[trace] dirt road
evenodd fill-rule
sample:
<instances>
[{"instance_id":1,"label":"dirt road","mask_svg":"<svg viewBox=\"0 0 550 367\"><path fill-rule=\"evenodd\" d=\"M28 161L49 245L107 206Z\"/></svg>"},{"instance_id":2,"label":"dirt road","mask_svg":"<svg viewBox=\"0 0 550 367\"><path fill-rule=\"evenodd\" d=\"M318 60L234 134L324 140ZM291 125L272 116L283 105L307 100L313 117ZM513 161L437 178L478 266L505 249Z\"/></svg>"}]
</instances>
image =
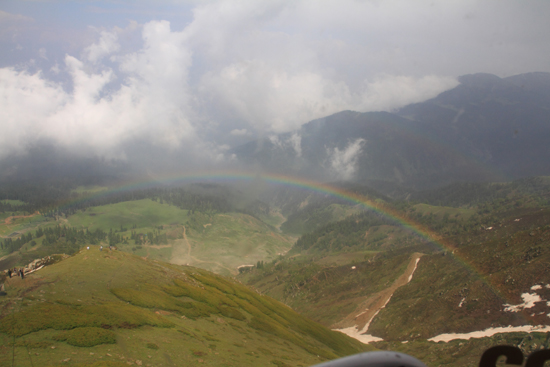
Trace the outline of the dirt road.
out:
<instances>
[{"instance_id":1,"label":"dirt road","mask_svg":"<svg viewBox=\"0 0 550 367\"><path fill-rule=\"evenodd\" d=\"M30 215L24 216L21 215L17 216L13 216L7 217L4 221L5 224L11 224L11 220L13 219L24 218L28 218L33 217L40 214L39 212L36 212Z\"/></svg>"},{"instance_id":2,"label":"dirt road","mask_svg":"<svg viewBox=\"0 0 550 367\"><path fill-rule=\"evenodd\" d=\"M187 237L186 232L186 228L187 227L183 226L183 240L186 244L187 248L186 254L178 254L174 251L173 254L171 262L181 264L186 264L193 265L193 263L205 263L214 264L222 268L228 270L232 274L236 274L236 269L231 269L220 263L215 261L202 260L197 258L191 254L192 250L192 247ZM176 250L178 248L174 246L174 250Z\"/></svg>"},{"instance_id":3,"label":"dirt road","mask_svg":"<svg viewBox=\"0 0 550 367\"><path fill-rule=\"evenodd\" d=\"M419 253L414 253L412 256L406 269L389 287L367 298L359 307L365 310L359 313L355 312L347 316L340 322L333 326L337 328L345 328L354 327L362 334L367 332L371 322L375 318L379 311L387 305L396 290L410 282L420 260L423 254Z\"/></svg>"}]
</instances>

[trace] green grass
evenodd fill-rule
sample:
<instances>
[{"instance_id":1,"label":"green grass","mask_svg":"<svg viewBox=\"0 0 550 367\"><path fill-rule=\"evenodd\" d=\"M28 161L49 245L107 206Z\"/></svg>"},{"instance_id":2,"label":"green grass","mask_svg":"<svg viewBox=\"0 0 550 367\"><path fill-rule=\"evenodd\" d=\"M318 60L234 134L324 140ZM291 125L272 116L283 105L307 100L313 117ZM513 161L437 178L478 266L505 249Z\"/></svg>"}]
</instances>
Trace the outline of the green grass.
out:
<instances>
[{"instance_id":1,"label":"green grass","mask_svg":"<svg viewBox=\"0 0 550 367\"><path fill-rule=\"evenodd\" d=\"M187 243L182 239L174 241L174 247L171 261L180 264L188 264L226 275L233 275L237 273L237 267L241 265L254 264L258 261L271 260L286 252L293 244L295 238L279 233L270 226L251 216L239 213L227 213L208 216L202 216L197 220L186 226L186 234L192 249L190 258Z\"/></svg>"},{"instance_id":2,"label":"green grass","mask_svg":"<svg viewBox=\"0 0 550 367\"><path fill-rule=\"evenodd\" d=\"M7 236L15 232L19 232L19 233L38 228L38 226L46 224L48 220L41 215L36 215L32 217L28 218L13 218L9 224L4 223L6 218L12 216L12 213L4 213L0 218L0 236ZM15 215L28 215L28 213L24 213L16 212Z\"/></svg>"},{"instance_id":3,"label":"green grass","mask_svg":"<svg viewBox=\"0 0 550 367\"><path fill-rule=\"evenodd\" d=\"M357 213L361 211L359 207L332 203L326 206L314 206L312 207L308 205L304 208L290 215L284 223L279 227L285 232L295 234L301 234L309 232L329 223L338 221Z\"/></svg>"},{"instance_id":4,"label":"green grass","mask_svg":"<svg viewBox=\"0 0 550 367\"><path fill-rule=\"evenodd\" d=\"M363 250L365 251L349 252L336 252L322 258L316 260L316 263L323 265L334 265L338 266L345 265L352 265L372 258L381 252L379 251L375 251Z\"/></svg>"},{"instance_id":5,"label":"green grass","mask_svg":"<svg viewBox=\"0 0 550 367\"><path fill-rule=\"evenodd\" d=\"M397 290L389 303L371 324L371 330L381 337L400 340L418 338L427 338L443 333L477 331L496 326L549 324L545 303L539 303L535 308L521 312L505 312L502 304L518 304L522 302L520 295L536 284L550 284L550 275L547 270L550 254L540 245L550 240L550 228L547 224L550 217L550 211L536 209L495 218L493 230L477 229L452 239L457 247L453 257L449 252L445 255L441 252L424 257L421 261L411 283ZM543 300L550 296L550 291L543 290ZM522 221L513 221L520 216Z\"/></svg>"},{"instance_id":6,"label":"green grass","mask_svg":"<svg viewBox=\"0 0 550 367\"><path fill-rule=\"evenodd\" d=\"M8 335L19 337L36 331L49 329L62 330L69 330L74 328L93 327L136 327L147 325L162 327L170 327L172 323L152 313L137 307L133 307L126 304L110 303L99 305L87 305L51 303L39 303L19 312L8 315L0 320L0 331Z\"/></svg>"},{"instance_id":7,"label":"green grass","mask_svg":"<svg viewBox=\"0 0 550 367\"><path fill-rule=\"evenodd\" d=\"M165 365L168 357L176 365L195 365L200 358L206 366L239 365L268 365L273 359L285 361L292 366L315 364L336 356L363 351L366 347L342 334L333 332L300 316L290 309L272 299L263 297L232 280L221 277L200 269L147 260L119 251L99 251L97 246L91 246L90 250L84 250L71 257L28 276L23 280L14 277L6 282L7 296L0 299L0 309L6 312L0 320L0 345L14 343L9 354L0 352L0 365L11 365L13 357L17 366L58 365L68 358L71 365L82 365L100 360L107 366L119 363ZM257 352L261 347L271 351L272 355ZM271 329L254 325L272 325Z\"/></svg>"},{"instance_id":8,"label":"green grass","mask_svg":"<svg viewBox=\"0 0 550 367\"><path fill-rule=\"evenodd\" d=\"M78 328L63 332L54 337L54 340L63 341L70 345L80 347L90 347L102 344L116 344L116 334L112 331L101 328L93 327L84 327L82 328Z\"/></svg>"},{"instance_id":9,"label":"green grass","mask_svg":"<svg viewBox=\"0 0 550 367\"><path fill-rule=\"evenodd\" d=\"M340 252L320 255L303 255L282 259L273 263L266 264L263 269L256 269L238 276L242 281L255 287L264 293L288 304L297 311L327 326L337 323L355 310L359 304L371 295L382 290L391 285L396 278L403 272L410 259L410 254L416 251L414 247L405 250L397 251L391 253L375 251Z\"/></svg>"},{"instance_id":10,"label":"green grass","mask_svg":"<svg viewBox=\"0 0 550 367\"><path fill-rule=\"evenodd\" d=\"M508 345L517 346L521 344L521 349L524 355L527 356L545 343L546 337L546 333L504 333L502 334L497 334L491 337L466 340L454 340L447 343L443 342L436 343L423 340L411 341L407 343L395 342L378 342L373 344L377 347L384 350L392 350L402 352L414 356L422 361L429 367L446 366L477 366L484 351L492 346L501 345Z\"/></svg>"},{"instance_id":11,"label":"green grass","mask_svg":"<svg viewBox=\"0 0 550 367\"><path fill-rule=\"evenodd\" d=\"M87 228L90 230L101 229L106 231L118 229L122 226L126 228L130 229L135 225L142 230L172 223L183 223L188 219L187 210L182 210L174 206L159 203L149 199L145 199L101 206L93 207L69 217L68 222L71 226L79 228Z\"/></svg>"},{"instance_id":12,"label":"green grass","mask_svg":"<svg viewBox=\"0 0 550 367\"><path fill-rule=\"evenodd\" d=\"M295 239L293 237L280 234L272 227L251 216L239 213L209 214L197 212L189 214L187 210L145 199L89 208L67 218L67 224L77 228L100 229L106 231L119 230L121 226L129 230L120 234L129 239L132 230L145 234L158 230L158 226L165 226L161 233L166 233L170 239L167 245L157 246L143 245L140 249L130 240L128 244L117 244L119 249L142 256L180 264L189 264L227 275L236 274L238 266L254 263L260 260L272 259L285 252L291 247ZM183 239L184 226L192 250L189 256L188 244Z\"/></svg>"}]
</instances>

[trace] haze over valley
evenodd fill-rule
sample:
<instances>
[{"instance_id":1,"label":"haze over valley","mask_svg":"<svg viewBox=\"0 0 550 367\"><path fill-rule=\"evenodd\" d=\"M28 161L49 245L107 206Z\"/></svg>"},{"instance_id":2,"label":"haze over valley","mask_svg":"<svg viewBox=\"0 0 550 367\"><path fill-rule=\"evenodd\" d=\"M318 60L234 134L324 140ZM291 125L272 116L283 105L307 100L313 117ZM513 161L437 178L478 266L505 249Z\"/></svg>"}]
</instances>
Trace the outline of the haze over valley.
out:
<instances>
[{"instance_id":1,"label":"haze over valley","mask_svg":"<svg viewBox=\"0 0 550 367\"><path fill-rule=\"evenodd\" d=\"M549 347L550 311L550 82L548 31L549 4L543 1L448 2L400 1L293 1L27 2L5 1L0 8L0 233L0 366L62 366L310 366L361 352L394 350L414 356L429 366L477 365L484 350L495 345L513 345L525 355Z\"/></svg>"}]
</instances>

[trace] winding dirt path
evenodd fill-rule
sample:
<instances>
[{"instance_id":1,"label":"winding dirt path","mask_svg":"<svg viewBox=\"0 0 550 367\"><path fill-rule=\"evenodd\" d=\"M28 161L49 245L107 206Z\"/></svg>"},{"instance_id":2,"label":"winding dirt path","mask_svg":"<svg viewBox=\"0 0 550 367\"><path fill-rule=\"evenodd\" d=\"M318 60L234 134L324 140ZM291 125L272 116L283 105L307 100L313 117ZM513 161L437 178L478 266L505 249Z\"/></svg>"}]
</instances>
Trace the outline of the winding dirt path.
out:
<instances>
[{"instance_id":1,"label":"winding dirt path","mask_svg":"<svg viewBox=\"0 0 550 367\"><path fill-rule=\"evenodd\" d=\"M367 298L358 308L365 310L359 314L355 311L333 326L339 330L359 340L364 342L361 337L367 332L371 323L376 316L389 302L395 291L399 288L409 283L412 279L414 273L423 254L419 253L414 253L405 270L389 287Z\"/></svg>"},{"instance_id":2,"label":"winding dirt path","mask_svg":"<svg viewBox=\"0 0 550 367\"><path fill-rule=\"evenodd\" d=\"M191 252L192 248L188 239L186 235L186 228L187 227L183 226L183 237L184 241L187 245L187 257L197 263L205 263L214 264L229 271L231 275L236 273L234 269L231 269L218 262L214 261L211 261L201 260L191 255Z\"/></svg>"},{"instance_id":3,"label":"winding dirt path","mask_svg":"<svg viewBox=\"0 0 550 367\"><path fill-rule=\"evenodd\" d=\"M28 218L33 217L40 214L38 211L30 215L25 216L21 215L17 216L12 216L5 218L4 223L7 224L11 224L11 220L13 219L24 218Z\"/></svg>"}]
</instances>

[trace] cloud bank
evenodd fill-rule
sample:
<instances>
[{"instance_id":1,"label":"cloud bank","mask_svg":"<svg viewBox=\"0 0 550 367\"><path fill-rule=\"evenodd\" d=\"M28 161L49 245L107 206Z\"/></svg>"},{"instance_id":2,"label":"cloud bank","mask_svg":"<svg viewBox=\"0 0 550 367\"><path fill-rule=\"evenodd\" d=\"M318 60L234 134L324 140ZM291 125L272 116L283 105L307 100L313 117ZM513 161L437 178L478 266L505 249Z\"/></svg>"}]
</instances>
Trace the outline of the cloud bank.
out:
<instances>
[{"instance_id":1,"label":"cloud bank","mask_svg":"<svg viewBox=\"0 0 550 367\"><path fill-rule=\"evenodd\" d=\"M0 119L4 128L0 138L0 157L24 152L33 142L48 141L72 150L105 157L129 159L141 147L188 158L223 162L229 146L257 137L292 131L309 121L343 110L371 111L392 109L410 103L423 101L457 85L456 73L477 71L500 72L484 69L491 59L484 49L499 39L502 47L494 52L497 57L522 51L530 45L540 53L548 51L548 47L537 44L536 35L547 28L539 14L530 14L507 2L516 12L491 2L443 2L373 1L318 2L304 1L218 1L199 3L193 8L191 22L176 27L167 20L152 20L140 24L132 20L126 28L89 25L95 39L83 38L79 53L64 53L61 59L55 57L61 50L41 46L34 61L0 68ZM355 142L344 150L332 152L331 166L338 175L353 176L354 158L362 143ZM0 11L0 18L9 20L10 28L0 28L4 42L14 29L23 35L30 17ZM537 30L499 31L498 22L513 15L521 22L530 22ZM448 58L461 53L481 59L476 67ZM299 135L292 135L291 144L299 157L301 152ZM494 29L493 38L485 36L486 29ZM528 44L521 43L523 37L531 37Z\"/></svg>"},{"instance_id":2,"label":"cloud bank","mask_svg":"<svg viewBox=\"0 0 550 367\"><path fill-rule=\"evenodd\" d=\"M349 144L341 150L336 147L331 150L327 149L329 168L335 180L350 180L354 178L357 166L357 161L362 150L362 148L365 143L365 139L356 139L355 141L347 143Z\"/></svg>"}]
</instances>

